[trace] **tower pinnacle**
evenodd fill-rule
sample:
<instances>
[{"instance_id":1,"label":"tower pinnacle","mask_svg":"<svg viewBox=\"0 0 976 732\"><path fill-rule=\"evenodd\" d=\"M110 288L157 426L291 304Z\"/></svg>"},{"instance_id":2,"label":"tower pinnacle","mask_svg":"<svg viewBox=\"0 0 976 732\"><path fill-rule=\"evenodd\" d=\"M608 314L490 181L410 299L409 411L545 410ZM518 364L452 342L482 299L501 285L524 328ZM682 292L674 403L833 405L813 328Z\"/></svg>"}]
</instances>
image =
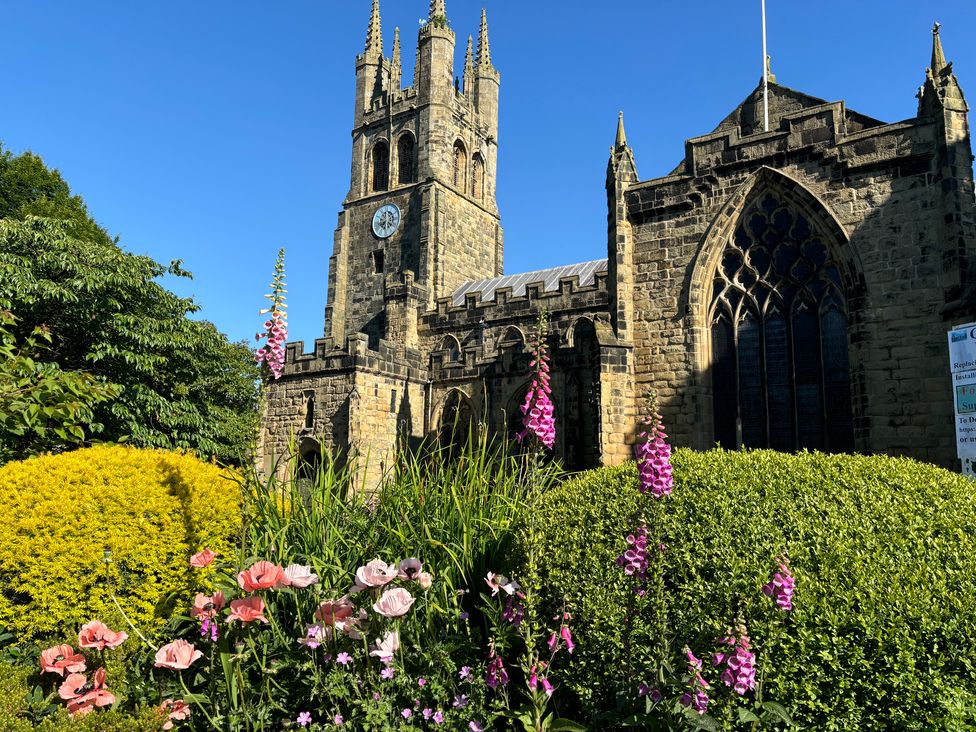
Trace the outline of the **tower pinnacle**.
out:
<instances>
[{"instance_id":1,"label":"tower pinnacle","mask_svg":"<svg viewBox=\"0 0 976 732\"><path fill-rule=\"evenodd\" d=\"M466 94L470 94L473 90L474 78L474 65L473 38L469 34L467 45L464 75L464 90Z\"/></svg>"},{"instance_id":2,"label":"tower pinnacle","mask_svg":"<svg viewBox=\"0 0 976 732\"><path fill-rule=\"evenodd\" d=\"M383 47L379 0L373 0L370 20L367 32L365 48L365 53L367 56L372 55L382 57Z\"/></svg>"},{"instance_id":3,"label":"tower pinnacle","mask_svg":"<svg viewBox=\"0 0 976 732\"><path fill-rule=\"evenodd\" d=\"M932 74L937 77L946 68L947 64L940 36L941 23L936 22L933 27L933 45L931 67Z\"/></svg>"},{"instance_id":4,"label":"tower pinnacle","mask_svg":"<svg viewBox=\"0 0 976 732\"><path fill-rule=\"evenodd\" d=\"M480 67L491 67L491 58L486 10L483 7L479 35L479 39L477 55L477 65Z\"/></svg>"},{"instance_id":5,"label":"tower pinnacle","mask_svg":"<svg viewBox=\"0 0 976 732\"><path fill-rule=\"evenodd\" d=\"M402 83L402 74L401 51L400 34L399 27L395 27L394 38L392 55L391 72L392 79L391 79L393 90L399 90Z\"/></svg>"},{"instance_id":6,"label":"tower pinnacle","mask_svg":"<svg viewBox=\"0 0 976 732\"><path fill-rule=\"evenodd\" d=\"M627 147L627 142L624 124L624 115L623 111L619 111L615 145L616 150L620 150Z\"/></svg>"},{"instance_id":7,"label":"tower pinnacle","mask_svg":"<svg viewBox=\"0 0 976 732\"><path fill-rule=\"evenodd\" d=\"M446 13L445 0L431 0L430 5L429 20L442 19L446 19Z\"/></svg>"}]
</instances>

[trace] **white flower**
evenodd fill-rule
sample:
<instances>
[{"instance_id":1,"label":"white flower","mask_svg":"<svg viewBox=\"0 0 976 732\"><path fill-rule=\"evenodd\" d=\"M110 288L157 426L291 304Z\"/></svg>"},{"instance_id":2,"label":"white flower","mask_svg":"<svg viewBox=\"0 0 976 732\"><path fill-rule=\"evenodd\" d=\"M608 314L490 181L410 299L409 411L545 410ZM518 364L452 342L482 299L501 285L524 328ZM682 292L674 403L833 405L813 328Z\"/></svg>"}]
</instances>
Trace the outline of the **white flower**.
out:
<instances>
[{"instance_id":1,"label":"white flower","mask_svg":"<svg viewBox=\"0 0 976 732\"><path fill-rule=\"evenodd\" d=\"M312 573L310 567L305 565L291 564L284 571L284 585L302 589L306 588L319 582L319 578L316 574Z\"/></svg>"}]
</instances>

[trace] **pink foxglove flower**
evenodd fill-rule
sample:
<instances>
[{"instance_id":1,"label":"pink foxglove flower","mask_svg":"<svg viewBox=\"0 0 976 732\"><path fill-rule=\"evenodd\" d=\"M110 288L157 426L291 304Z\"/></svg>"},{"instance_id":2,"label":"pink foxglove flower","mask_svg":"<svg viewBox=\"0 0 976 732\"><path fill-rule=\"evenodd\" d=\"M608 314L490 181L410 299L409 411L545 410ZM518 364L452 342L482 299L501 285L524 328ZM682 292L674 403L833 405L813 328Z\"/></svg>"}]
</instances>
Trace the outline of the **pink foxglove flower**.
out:
<instances>
[{"instance_id":1,"label":"pink foxglove flower","mask_svg":"<svg viewBox=\"0 0 976 732\"><path fill-rule=\"evenodd\" d=\"M665 441L666 435L661 417L657 409L656 397L652 392L648 398L648 413L641 421L641 428L635 450L639 481L639 490L643 493L650 492L655 499L670 495L673 487L670 445Z\"/></svg>"},{"instance_id":2,"label":"pink foxglove flower","mask_svg":"<svg viewBox=\"0 0 976 732\"><path fill-rule=\"evenodd\" d=\"M683 706L692 708L701 715L706 712L710 700L706 691L711 687L702 675L702 661L694 656L691 650L686 647L685 652L687 660L687 675L685 680L688 685L688 689L682 696L680 701Z\"/></svg>"},{"instance_id":3,"label":"pink foxglove flower","mask_svg":"<svg viewBox=\"0 0 976 732\"><path fill-rule=\"evenodd\" d=\"M770 582L761 587L764 594L772 598L780 609L789 613L793 608L792 601L795 588L795 581L789 568L788 559L784 557L778 560L779 571L774 573Z\"/></svg>"},{"instance_id":4,"label":"pink foxglove flower","mask_svg":"<svg viewBox=\"0 0 976 732\"><path fill-rule=\"evenodd\" d=\"M398 587L386 590L378 600L373 605L374 611L380 615L389 618L400 617L406 614L414 603L416 599L405 589Z\"/></svg>"},{"instance_id":5,"label":"pink foxglove flower","mask_svg":"<svg viewBox=\"0 0 976 732\"><path fill-rule=\"evenodd\" d=\"M647 572L649 564L647 551L648 533L645 526L641 525L634 533L627 536L626 541L628 548L617 558L616 563L618 567L622 568L627 575L635 578L638 583L643 583L647 581Z\"/></svg>"},{"instance_id":6,"label":"pink foxglove flower","mask_svg":"<svg viewBox=\"0 0 976 732\"><path fill-rule=\"evenodd\" d=\"M40 667L43 672L56 674L64 678L64 673L75 674L86 671L86 662L84 656L74 650L71 645L63 644L44 650L40 655Z\"/></svg>"},{"instance_id":7,"label":"pink foxglove flower","mask_svg":"<svg viewBox=\"0 0 976 732\"><path fill-rule=\"evenodd\" d=\"M96 620L83 625L79 633L78 641L79 647L99 650L114 649L123 643L128 637L127 633L113 631L100 621Z\"/></svg>"},{"instance_id":8,"label":"pink foxglove flower","mask_svg":"<svg viewBox=\"0 0 976 732\"><path fill-rule=\"evenodd\" d=\"M488 666L487 665L485 680L487 685L493 690L500 686L506 686L509 681L509 677L505 668L501 657L497 655L492 651Z\"/></svg>"},{"instance_id":9,"label":"pink foxglove flower","mask_svg":"<svg viewBox=\"0 0 976 732\"><path fill-rule=\"evenodd\" d=\"M279 379L283 373L285 360L287 335L286 296L284 277L284 261L285 249L280 249L276 260L275 273L271 286L272 292L264 296L271 301L271 307L261 311L261 315L268 315L268 320L264 323L265 331L256 335L257 342L266 339L266 343L257 350L255 357L258 364L266 364L275 380Z\"/></svg>"},{"instance_id":10,"label":"pink foxglove flower","mask_svg":"<svg viewBox=\"0 0 976 732\"><path fill-rule=\"evenodd\" d=\"M158 668L166 668L172 670L186 670L197 660L203 656L202 651L196 650L192 644L182 639L178 639L162 647L156 652L154 665Z\"/></svg>"},{"instance_id":11,"label":"pink foxglove flower","mask_svg":"<svg viewBox=\"0 0 976 732\"><path fill-rule=\"evenodd\" d=\"M533 370L531 385L520 408L523 414L523 429L516 437L520 442L533 434L547 449L553 449L555 438L555 429L554 408L551 400L550 371L548 348L546 341L548 330L548 316L544 311L540 317L538 330L532 349L533 360L530 365Z\"/></svg>"},{"instance_id":12,"label":"pink foxglove flower","mask_svg":"<svg viewBox=\"0 0 976 732\"><path fill-rule=\"evenodd\" d=\"M732 687L737 694L741 696L755 688L755 656L750 649L750 642L745 624L740 622L734 631L730 630L728 636L720 641L723 645L729 646L731 650L727 652L720 652L713 655L713 664L718 668L724 667L721 674L721 681L727 686Z\"/></svg>"}]
</instances>

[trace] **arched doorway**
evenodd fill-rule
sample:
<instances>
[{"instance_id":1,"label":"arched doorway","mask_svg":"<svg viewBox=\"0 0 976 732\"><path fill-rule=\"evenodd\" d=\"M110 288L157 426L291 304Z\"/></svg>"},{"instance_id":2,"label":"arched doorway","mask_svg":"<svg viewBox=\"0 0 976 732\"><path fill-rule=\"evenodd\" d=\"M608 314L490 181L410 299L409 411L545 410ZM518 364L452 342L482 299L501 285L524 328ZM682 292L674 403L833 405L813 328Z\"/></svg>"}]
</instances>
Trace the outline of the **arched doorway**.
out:
<instances>
[{"instance_id":1,"label":"arched doorway","mask_svg":"<svg viewBox=\"0 0 976 732\"><path fill-rule=\"evenodd\" d=\"M439 442L442 450L450 456L455 457L462 454L468 442L472 438L474 426L473 413L470 401L463 393L455 389L450 392L445 400L441 415L439 430Z\"/></svg>"},{"instance_id":2,"label":"arched doorway","mask_svg":"<svg viewBox=\"0 0 976 732\"><path fill-rule=\"evenodd\" d=\"M566 436L564 452L566 468L576 471L598 467L600 459L600 404L599 349L594 322L584 317L574 327L572 337L572 350L567 370L566 397L566 417L564 421ZM561 362L566 363L567 358L562 358Z\"/></svg>"},{"instance_id":3,"label":"arched doorway","mask_svg":"<svg viewBox=\"0 0 976 732\"><path fill-rule=\"evenodd\" d=\"M841 244L823 227L774 189L764 189L748 201L724 246L714 272L709 313L714 430L715 440L726 448L751 447L784 450L813 449L834 452L854 450L847 307L842 276L833 255Z\"/></svg>"},{"instance_id":4,"label":"arched doorway","mask_svg":"<svg viewBox=\"0 0 976 732\"><path fill-rule=\"evenodd\" d=\"M322 463L322 447L318 441L309 437L305 437L300 440L295 475L299 485L307 487L314 485L321 471Z\"/></svg>"}]
</instances>

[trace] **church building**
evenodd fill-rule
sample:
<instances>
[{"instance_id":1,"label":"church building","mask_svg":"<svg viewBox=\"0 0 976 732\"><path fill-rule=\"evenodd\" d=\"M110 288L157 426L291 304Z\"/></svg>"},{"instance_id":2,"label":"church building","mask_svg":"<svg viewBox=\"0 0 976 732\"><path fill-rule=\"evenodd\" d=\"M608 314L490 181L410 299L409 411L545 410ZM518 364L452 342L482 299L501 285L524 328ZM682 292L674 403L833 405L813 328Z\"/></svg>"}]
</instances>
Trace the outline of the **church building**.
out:
<instances>
[{"instance_id":1,"label":"church building","mask_svg":"<svg viewBox=\"0 0 976 732\"><path fill-rule=\"evenodd\" d=\"M336 228L329 268L324 334L307 353L303 342L288 344L284 376L269 387L258 455L267 471L294 443L309 462L324 448L367 454L374 475L389 466L397 451L426 439L454 440L472 424L502 436L516 432L530 364L526 347L542 310L549 314L557 440L554 455L572 470L629 460L643 395L655 389L672 443L683 446L890 453L956 468L953 409L945 333L952 324L976 320L976 218L968 108L935 26L932 55L913 118L890 124L768 80L768 132L762 83L711 132L686 140L684 160L663 176L641 180L620 114L606 177L608 216L606 258L520 274L504 274L503 230L496 200L500 74L493 63L484 11L477 40L468 37L463 70L455 79L456 40L443 0L434 0L419 33L413 82L403 85L399 29L394 36L391 59L384 56L379 0L373 1L364 50L357 58L351 182Z\"/></svg>"}]
</instances>

